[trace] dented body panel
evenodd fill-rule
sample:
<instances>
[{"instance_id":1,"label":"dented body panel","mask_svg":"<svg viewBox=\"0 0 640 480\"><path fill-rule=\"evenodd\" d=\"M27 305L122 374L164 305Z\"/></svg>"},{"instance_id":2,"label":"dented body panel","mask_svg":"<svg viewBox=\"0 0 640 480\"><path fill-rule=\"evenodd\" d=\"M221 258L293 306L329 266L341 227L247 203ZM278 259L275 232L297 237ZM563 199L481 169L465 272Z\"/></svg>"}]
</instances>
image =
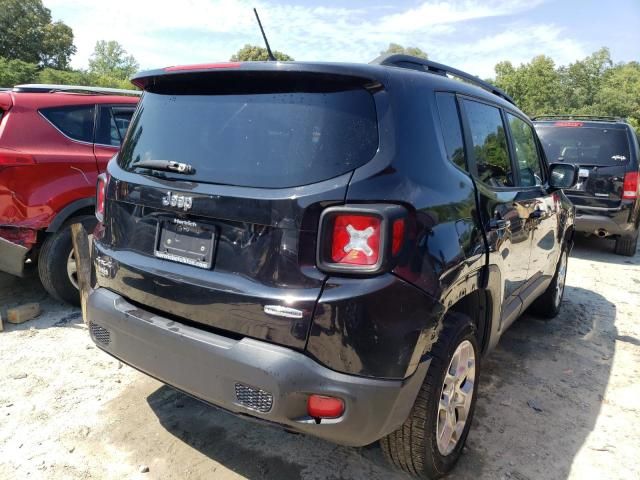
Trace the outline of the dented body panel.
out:
<instances>
[{"instance_id":1,"label":"dented body panel","mask_svg":"<svg viewBox=\"0 0 640 480\"><path fill-rule=\"evenodd\" d=\"M51 226L58 228L68 219L79 213L75 206L86 209L93 201L97 176L99 172L99 163L103 164L106 152L117 153L117 147L105 146L98 149L97 155L95 143L73 139L61 131L40 112L44 108L83 106L96 108L102 104L136 104L138 99L103 95L84 95L60 93L21 93L9 91L1 93L0 100L0 238L3 242L0 253L6 259L0 262L0 270L16 275L21 275L25 259L45 237L45 231L52 232ZM95 118L87 127L92 133L95 129Z\"/></svg>"}]
</instances>

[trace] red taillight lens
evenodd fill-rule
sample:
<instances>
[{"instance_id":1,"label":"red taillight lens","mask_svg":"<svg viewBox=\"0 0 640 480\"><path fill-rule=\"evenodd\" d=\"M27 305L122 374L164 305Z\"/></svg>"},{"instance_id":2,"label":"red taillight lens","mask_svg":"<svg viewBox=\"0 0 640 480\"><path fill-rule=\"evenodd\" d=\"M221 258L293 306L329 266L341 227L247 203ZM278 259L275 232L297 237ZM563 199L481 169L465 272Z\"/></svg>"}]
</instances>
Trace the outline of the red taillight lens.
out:
<instances>
[{"instance_id":1,"label":"red taillight lens","mask_svg":"<svg viewBox=\"0 0 640 480\"><path fill-rule=\"evenodd\" d=\"M101 222L104 220L104 216L106 199L106 191L108 180L105 174L99 175L97 180L96 199L95 215L99 222Z\"/></svg>"},{"instance_id":2,"label":"red taillight lens","mask_svg":"<svg viewBox=\"0 0 640 480\"><path fill-rule=\"evenodd\" d=\"M371 215L339 214L334 217L331 250L331 258L334 263L350 265L370 266L376 264L380 256L380 237L381 231L380 227L381 221L378 217Z\"/></svg>"},{"instance_id":3,"label":"red taillight lens","mask_svg":"<svg viewBox=\"0 0 640 480\"><path fill-rule=\"evenodd\" d=\"M241 62L218 62L214 63L208 63L187 65L173 66L167 67L163 70L169 72L176 71L204 70L213 69L238 68L243 64Z\"/></svg>"},{"instance_id":4,"label":"red taillight lens","mask_svg":"<svg viewBox=\"0 0 640 480\"><path fill-rule=\"evenodd\" d=\"M397 255L401 250L404 242L405 224L405 219L398 219L394 221L392 231L392 254Z\"/></svg>"},{"instance_id":5,"label":"red taillight lens","mask_svg":"<svg viewBox=\"0 0 640 480\"><path fill-rule=\"evenodd\" d=\"M640 172L630 172L625 175L623 185L623 190L622 199L637 199L639 195L640 191Z\"/></svg>"},{"instance_id":6,"label":"red taillight lens","mask_svg":"<svg viewBox=\"0 0 640 480\"><path fill-rule=\"evenodd\" d=\"M330 207L324 210L320 218L317 255L316 260L318 268L323 271L343 274L374 275L392 270L402 258L401 254L405 245L409 219L407 210L402 206L390 204L375 204L358 204Z\"/></svg>"},{"instance_id":7,"label":"red taillight lens","mask_svg":"<svg viewBox=\"0 0 640 480\"><path fill-rule=\"evenodd\" d=\"M309 416L315 418L324 418L328 419L333 418L339 418L344 412L344 404L343 400L338 398L314 394L308 397L307 406L307 411Z\"/></svg>"},{"instance_id":8,"label":"red taillight lens","mask_svg":"<svg viewBox=\"0 0 640 480\"><path fill-rule=\"evenodd\" d=\"M561 127L572 127L574 128L583 126L583 122L573 121L558 121L554 123L554 126Z\"/></svg>"}]
</instances>

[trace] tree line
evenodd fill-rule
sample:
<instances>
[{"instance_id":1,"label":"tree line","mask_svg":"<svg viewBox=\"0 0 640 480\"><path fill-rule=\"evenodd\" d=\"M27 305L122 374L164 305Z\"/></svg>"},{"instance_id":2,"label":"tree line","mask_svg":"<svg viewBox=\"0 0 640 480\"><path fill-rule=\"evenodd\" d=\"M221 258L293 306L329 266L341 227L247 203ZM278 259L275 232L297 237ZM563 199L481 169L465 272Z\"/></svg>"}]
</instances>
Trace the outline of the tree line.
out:
<instances>
[{"instance_id":1,"label":"tree line","mask_svg":"<svg viewBox=\"0 0 640 480\"><path fill-rule=\"evenodd\" d=\"M72 69L69 62L76 51L72 29L61 21L53 21L50 10L43 6L42 0L0 0L0 86L7 87L23 83L71 84L123 88L132 88L129 78L140 68L138 62L116 40L100 40L96 44L87 69ZM608 49L604 47L585 58L565 66L557 66L550 57L543 55L534 57L530 62L515 66L507 60L495 65L495 78L487 79L507 92L524 112L531 116L550 114L571 114L616 116L628 118L636 129L640 129L640 63L634 61L614 64ZM266 48L247 44L230 57L230 61L268 61ZM427 53L417 47L406 47L392 42L382 53L402 53L428 59ZM289 61L295 60L285 53L276 51L274 55L278 60Z\"/></svg>"},{"instance_id":2,"label":"tree line","mask_svg":"<svg viewBox=\"0 0 640 480\"><path fill-rule=\"evenodd\" d=\"M566 66L556 66L551 58L543 55L534 57L530 62L516 66L506 60L495 65L496 78L490 80L514 98L517 105L530 116L553 114L597 115L622 117L627 118L637 131L640 131L640 62L634 61L614 64L608 48L603 47L585 58L574 62Z\"/></svg>"},{"instance_id":3,"label":"tree line","mask_svg":"<svg viewBox=\"0 0 640 480\"><path fill-rule=\"evenodd\" d=\"M50 10L43 5L41 0L0 0L0 86L6 87L27 83L67 84L123 88L132 88L129 78L138 70L139 66L135 58L127 53L117 41L98 41L89 61L89 69L71 69L70 64L71 58L76 52L73 31L69 26L60 21L52 21Z\"/></svg>"}]
</instances>

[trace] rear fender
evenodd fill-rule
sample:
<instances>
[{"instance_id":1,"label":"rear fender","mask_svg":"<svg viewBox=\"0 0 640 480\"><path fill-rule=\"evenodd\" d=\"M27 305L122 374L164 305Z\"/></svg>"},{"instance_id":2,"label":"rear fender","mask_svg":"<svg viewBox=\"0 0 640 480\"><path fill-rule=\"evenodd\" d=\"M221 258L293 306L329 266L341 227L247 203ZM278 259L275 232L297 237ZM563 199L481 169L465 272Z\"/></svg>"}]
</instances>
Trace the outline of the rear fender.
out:
<instances>
[{"instance_id":1,"label":"rear fender","mask_svg":"<svg viewBox=\"0 0 640 480\"><path fill-rule=\"evenodd\" d=\"M63 208L53 219L46 231L52 233L57 231L70 219L75 216L80 212L87 212L95 207L95 196L90 198L84 198L75 201Z\"/></svg>"},{"instance_id":2,"label":"rear fender","mask_svg":"<svg viewBox=\"0 0 640 480\"><path fill-rule=\"evenodd\" d=\"M39 230L55 231L78 209L89 207L95 202L95 187L97 174L93 172L86 172L68 165L57 164L39 168L43 165L13 166L0 171L0 227L7 226Z\"/></svg>"}]
</instances>

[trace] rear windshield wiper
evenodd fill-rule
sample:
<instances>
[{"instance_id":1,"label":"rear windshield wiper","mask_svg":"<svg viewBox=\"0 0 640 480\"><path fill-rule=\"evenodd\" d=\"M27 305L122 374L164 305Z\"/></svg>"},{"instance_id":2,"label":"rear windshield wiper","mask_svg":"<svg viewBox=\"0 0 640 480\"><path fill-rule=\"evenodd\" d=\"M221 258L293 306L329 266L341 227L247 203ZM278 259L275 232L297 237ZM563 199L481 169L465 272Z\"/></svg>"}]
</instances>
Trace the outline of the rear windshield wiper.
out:
<instances>
[{"instance_id":1,"label":"rear windshield wiper","mask_svg":"<svg viewBox=\"0 0 640 480\"><path fill-rule=\"evenodd\" d=\"M131 165L132 168L143 168L153 170L169 171L184 174L195 174L195 168L190 164L167 160L142 160Z\"/></svg>"}]
</instances>

